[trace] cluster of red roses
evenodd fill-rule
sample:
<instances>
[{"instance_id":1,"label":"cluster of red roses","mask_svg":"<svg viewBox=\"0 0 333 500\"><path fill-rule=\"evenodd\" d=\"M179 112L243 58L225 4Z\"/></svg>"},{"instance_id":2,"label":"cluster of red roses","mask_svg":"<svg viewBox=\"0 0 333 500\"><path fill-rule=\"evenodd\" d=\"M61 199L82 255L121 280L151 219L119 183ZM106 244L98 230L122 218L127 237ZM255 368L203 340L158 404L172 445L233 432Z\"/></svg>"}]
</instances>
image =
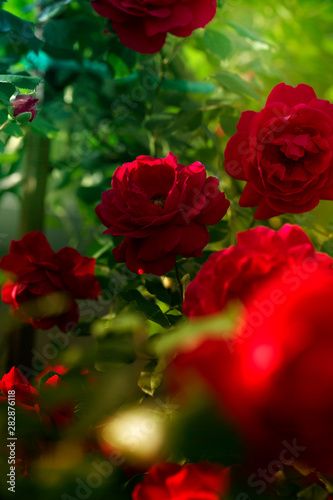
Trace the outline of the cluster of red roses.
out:
<instances>
[{"instance_id":1,"label":"cluster of red roses","mask_svg":"<svg viewBox=\"0 0 333 500\"><path fill-rule=\"evenodd\" d=\"M191 380L200 380L219 404L222 414L236 425L245 445L247 466L254 469L270 463L277 473L285 464L296 462L333 476L333 405L330 396L333 385L333 337L331 331L333 316L333 259L317 252L307 236L298 226L284 225L279 232L260 226L237 235L237 245L212 254L186 290L183 311L194 322L196 317L221 313L233 300L242 303L235 329L225 338L207 335L203 342L174 353L167 372L170 390L183 399ZM230 177L247 182L239 202L242 207L257 207L255 219L266 219L286 213L302 213L313 209L321 199L333 199L333 105L316 97L312 88L301 84L295 88L281 83L273 89L264 108L259 112L247 111L242 114L235 133L225 149L225 168ZM118 167L113 176L111 189L102 194L102 201L96 208L96 215L106 227L105 233L124 240L113 251L116 262L124 262L132 272L164 275L174 267L178 256L199 258L210 239L207 226L217 224L226 214L230 204L215 177L208 177L204 166L198 162L185 166L170 152L166 158L160 159L144 156ZM12 243L8 254L1 259L0 268L12 275L2 288L2 301L11 305L14 315L21 321L45 330L55 326L66 332L75 328L79 318L78 299L96 300L102 292L94 273L95 261L67 247L54 253L43 233L35 231ZM143 53L153 53L161 49L168 33L183 37L199 27L204 27L216 14L217 0L97 0L91 3L97 12L110 20L121 41L128 47ZM133 490L133 500L191 500L195 499L218 500L229 491L229 470L220 465L204 462L181 466L172 462L156 464ZM51 421L58 427L74 420L74 405L70 401L50 409L45 399L15 367L0 380L1 402L6 400L9 390L15 389L18 405L24 410L32 413L46 424ZM14 104L14 115L28 111L34 119L36 100L23 97ZM59 375L54 374L44 385L45 392L62 383Z\"/></svg>"},{"instance_id":2,"label":"cluster of red roses","mask_svg":"<svg viewBox=\"0 0 333 500\"><path fill-rule=\"evenodd\" d=\"M184 310L190 318L220 312L234 299L241 300L243 307L234 332L226 338L207 337L203 342L178 354L171 364L169 374L173 387L183 395L190 380L199 379L208 387L220 404L222 412L237 425L246 445L247 462L252 468L266 465L282 456L287 443L297 445L299 462L324 473L333 474L333 438L332 429L333 405L329 395L333 387L333 374L330 359L333 354L333 339L331 331L333 296L333 280L332 259L326 255L315 252L310 240L298 226L285 225L279 232L260 227L238 234L238 245L215 253L208 260L186 291Z\"/></svg>"},{"instance_id":3,"label":"cluster of red roses","mask_svg":"<svg viewBox=\"0 0 333 500\"><path fill-rule=\"evenodd\" d=\"M221 312L231 300L241 301L244 308L232 338L208 339L190 351L178 353L169 370L171 380L177 379L177 391L186 390L186 379L196 374L215 394L223 412L237 425L246 445L248 462L254 466L284 455L285 443L293 443L300 451L299 462L333 475L333 406L329 398L333 377L330 360L333 350L333 342L330 330L333 301L333 281L332 258L316 252L310 240L298 226L285 225L277 232L262 226L238 234L238 245L213 253L186 291L183 309L189 318ZM229 202L218 188L219 182L215 177L207 177L205 167L199 162L184 167L171 152L164 160L143 156L116 169L112 181L112 188L102 194L102 202L96 209L97 216L107 228L106 234L125 237L114 251L115 258L136 273L165 274L174 266L178 255L186 257L200 256L209 239L207 225L216 224L227 212ZM333 135L332 105L316 98L310 87L302 85L295 88L280 84L272 92L263 111L243 113L235 136L229 141L226 151L226 170L231 176L248 181L239 204L259 207L255 216L261 218L289 212L303 212L312 208L323 198L331 198ZM2 288L2 300L11 305L16 316L38 328L47 329L56 325L65 332L77 324L79 314L76 299L97 299L102 292L94 273L95 259L81 256L75 249L65 248L55 253L41 232L33 232L11 243L9 254L1 259L0 267L14 276ZM148 498L156 489L161 497L174 498L179 487L184 499L190 497L192 487L208 493L205 498L217 499L226 485L226 472L222 467L204 464L190 465L161 464L153 468L144 481L134 491L134 499ZM1 380L1 391L6 396L8 381L16 386L23 406L39 413L38 395L26 379L18 383L18 374L15 368ZM59 383L51 378L46 384Z\"/></svg>"}]
</instances>

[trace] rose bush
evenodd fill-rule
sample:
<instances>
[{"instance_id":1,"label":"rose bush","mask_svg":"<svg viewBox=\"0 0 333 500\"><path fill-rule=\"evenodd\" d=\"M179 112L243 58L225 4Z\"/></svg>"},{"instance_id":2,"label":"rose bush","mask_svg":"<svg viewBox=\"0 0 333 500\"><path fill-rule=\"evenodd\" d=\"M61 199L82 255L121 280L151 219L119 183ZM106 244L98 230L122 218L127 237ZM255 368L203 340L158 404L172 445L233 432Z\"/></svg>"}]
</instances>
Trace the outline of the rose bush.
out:
<instances>
[{"instance_id":1,"label":"rose bush","mask_svg":"<svg viewBox=\"0 0 333 500\"><path fill-rule=\"evenodd\" d=\"M193 373L200 377L215 394L224 412L238 427L246 445L248 462L253 467L268 465L273 459L292 463L298 461L327 474L333 474L333 405L330 396L333 389L333 370L331 360L333 353L333 337L331 332L333 304L333 269L319 269L310 275L297 287L291 286L278 276L267 283L255 293L246 310L235 337L232 350L228 349L230 340L208 339L194 349L178 355L172 364L173 376L185 383L193 378ZM277 289L280 293L280 300L274 303L271 298ZM257 324L248 325L247 321L255 315ZM263 315L259 316L256 304L262 304ZM292 458L289 452L292 448L296 452Z\"/></svg>"},{"instance_id":2,"label":"rose bush","mask_svg":"<svg viewBox=\"0 0 333 500\"><path fill-rule=\"evenodd\" d=\"M138 52L152 54L158 52L164 44L168 32L179 37L187 37L197 28L203 27L215 17L217 6L217 0L170 0L161 2L157 0L97 0L92 2L92 6L98 14L111 20L112 26L117 33L122 43L126 46Z\"/></svg>"},{"instance_id":3,"label":"rose bush","mask_svg":"<svg viewBox=\"0 0 333 500\"><path fill-rule=\"evenodd\" d=\"M258 227L237 234L237 245L213 253L202 267L195 278L187 287L183 307L184 312L188 317L202 316L222 311L229 301L237 299L245 303L251 298L254 291L266 280L283 268L291 267L284 275L284 279L290 281L311 268L311 273L317 266L332 267L333 260L327 255L316 252L311 241L300 227L287 224L277 231L264 227Z\"/></svg>"},{"instance_id":4,"label":"rose bush","mask_svg":"<svg viewBox=\"0 0 333 500\"><path fill-rule=\"evenodd\" d=\"M230 203L225 199L225 195L218 190L219 180L214 177L206 177L205 167L199 162L186 166L178 163L177 158L171 153L164 159L157 159L147 156L140 156L133 162L117 167L112 179L112 189L102 193L102 202L96 208L96 213L102 223L108 228L104 233L114 236L125 236L124 240L113 252L116 262L126 262L127 268L136 273L152 273L158 275L165 274L174 267L178 254L187 257L202 256L202 250L209 242L209 234L206 225L216 224L225 215Z\"/></svg>"},{"instance_id":5,"label":"rose bush","mask_svg":"<svg viewBox=\"0 0 333 500\"><path fill-rule=\"evenodd\" d=\"M327 101L317 98L315 92L310 86L301 84L294 88L281 82L271 91L264 108L261 112L247 111L243 112L237 126L238 132L229 140L225 152L225 169L230 176L247 182L239 202L242 207L258 207L255 213L256 219L266 219L286 213L303 213L311 210L318 205L320 199L333 200L333 106Z\"/></svg>"},{"instance_id":6,"label":"rose bush","mask_svg":"<svg viewBox=\"0 0 333 500\"><path fill-rule=\"evenodd\" d=\"M57 325L63 332L74 328L78 321L79 315L79 310L75 299L96 299L101 292L100 286L97 279L94 275L95 259L81 256L76 250L68 247L63 248L56 253L52 250L44 234L38 231L34 231L26 234L21 240L11 242L9 253L0 260L0 268L14 275L13 279L6 282L2 289L2 301L11 305L13 314L21 321L30 323L35 327L45 330Z\"/></svg>"},{"instance_id":7,"label":"rose bush","mask_svg":"<svg viewBox=\"0 0 333 500\"><path fill-rule=\"evenodd\" d=\"M133 500L154 500L157 498L160 500L192 500L196 499L215 500L220 500L221 496L228 491L229 481L229 471L221 466L209 463L202 462L194 464L189 463L183 466L173 463L159 463L149 470L142 483L139 483L135 488L132 496Z\"/></svg>"}]
</instances>

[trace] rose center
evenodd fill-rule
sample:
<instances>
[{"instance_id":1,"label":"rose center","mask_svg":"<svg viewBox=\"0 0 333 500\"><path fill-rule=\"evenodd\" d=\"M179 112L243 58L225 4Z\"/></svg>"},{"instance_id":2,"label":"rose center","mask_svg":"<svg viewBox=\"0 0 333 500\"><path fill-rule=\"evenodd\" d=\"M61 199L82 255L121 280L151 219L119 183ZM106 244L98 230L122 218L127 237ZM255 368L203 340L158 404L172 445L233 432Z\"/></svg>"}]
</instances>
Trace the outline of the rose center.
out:
<instances>
[{"instance_id":1,"label":"rose center","mask_svg":"<svg viewBox=\"0 0 333 500\"><path fill-rule=\"evenodd\" d=\"M158 193L151 197L151 201L152 201L154 205L158 205L164 208L164 205L166 200L166 196L160 193Z\"/></svg>"},{"instance_id":2,"label":"rose center","mask_svg":"<svg viewBox=\"0 0 333 500\"><path fill-rule=\"evenodd\" d=\"M287 156L283 151L279 150L278 153L278 158L280 162L281 163L289 167L292 167L297 165L298 163L299 165L299 160L296 160Z\"/></svg>"}]
</instances>

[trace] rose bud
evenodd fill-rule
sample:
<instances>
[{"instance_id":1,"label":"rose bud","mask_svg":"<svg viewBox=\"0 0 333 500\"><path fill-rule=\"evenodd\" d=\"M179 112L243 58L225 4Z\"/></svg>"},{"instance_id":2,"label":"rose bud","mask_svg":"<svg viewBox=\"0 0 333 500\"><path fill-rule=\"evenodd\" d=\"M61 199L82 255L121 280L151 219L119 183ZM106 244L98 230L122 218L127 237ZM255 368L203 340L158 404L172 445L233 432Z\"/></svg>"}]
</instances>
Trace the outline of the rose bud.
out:
<instances>
[{"instance_id":1,"label":"rose bud","mask_svg":"<svg viewBox=\"0 0 333 500\"><path fill-rule=\"evenodd\" d=\"M9 111L10 116L16 119L19 123L32 122L36 116L37 112L36 105L39 99L34 98L29 95L22 95L18 95L11 103L11 106L15 109Z\"/></svg>"}]
</instances>

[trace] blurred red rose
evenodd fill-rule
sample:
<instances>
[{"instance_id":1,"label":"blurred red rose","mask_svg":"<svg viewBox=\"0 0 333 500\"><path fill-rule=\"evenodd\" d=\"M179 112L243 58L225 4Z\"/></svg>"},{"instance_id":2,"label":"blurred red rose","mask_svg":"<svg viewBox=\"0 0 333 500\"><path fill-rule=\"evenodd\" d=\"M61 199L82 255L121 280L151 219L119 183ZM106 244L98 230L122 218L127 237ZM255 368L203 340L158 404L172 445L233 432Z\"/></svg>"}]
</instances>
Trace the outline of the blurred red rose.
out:
<instances>
[{"instance_id":1,"label":"blurred red rose","mask_svg":"<svg viewBox=\"0 0 333 500\"><path fill-rule=\"evenodd\" d=\"M47 364L43 370L36 376L36 380L38 383L40 379L49 372L51 371L58 375L65 375L70 369L69 367L59 364Z\"/></svg>"},{"instance_id":2,"label":"blurred red rose","mask_svg":"<svg viewBox=\"0 0 333 500\"><path fill-rule=\"evenodd\" d=\"M183 311L188 317L203 316L222 311L229 301L237 299L245 303L252 294L267 278L280 271L284 267L291 266L284 276L284 280L291 281L301 277L308 269L312 272L319 266L332 267L333 260L328 255L316 253L311 241L300 227L287 224L277 231L264 227L258 227L237 234L237 245L214 253L210 257L193 280L186 289Z\"/></svg>"},{"instance_id":3,"label":"blurred red rose","mask_svg":"<svg viewBox=\"0 0 333 500\"><path fill-rule=\"evenodd\" d=\"M39 99L34 98L29 95L19 95L10 104L14 107L14 111L13 116L16 117L24 113L31 113L31 117L28 121L32 122L36 116L37 110L36 105L39 100Z\"/></svg>"},{"instance_id":4,"label":"blurred red rose","mask_svg":"<svg viewBox=\"0 0 333 500\"><path fill-rule=\"evenodd\" d=\"M60 386L67 387L64 381L56 374L49 378L44 384L41 392L38 391L20 371L20 370L13 366L9 373L5 374L0 381L0 389L3 397L0 397L0 402L7 402L9 391L15 391L15 404L24 410L34 411L41 421L47 424L50 418L57 427L61 427L68 424L74 420L74 413L75 405L73 400L61 401L52 401L52 392Z\"/></svg>"},{"instance_id":5,"label":"blurred red rose","mask_svg":"<svg viewBox=\"0 0 333 500\"><path fill-rule=\"evenodd\" d=\"M112 189L102 193L102 203L96 207L97 216L108 229L103 233L115 236L125 236L124 240L113 252L116 262L126 262L127 267L132 271L140 274L144 272L159 275L165 274L174 267L178 255L189 257L202 256L202 250L209 241L209 234L206 225L216 224L225 215L230 203L225 199L225 195L218 190L219 180L214 177L206 177L205 167L199 162L186 166L179 164L176 157L171 153L164 159L155 159L148 156L139 156L134 162L125 164L117 168L112 178Z\"/></svg>"},{"instance_id":6,"label":"blurred red rose","mask_svg":"<svg viewBox=\"0 0 333 500\"><path fill-rule=\"evenodd\" d=\"M62 376L68 373L71 369L71 367L60 364L47 364L42 370L35 378L38 383L40 379L50 371L54 372L54 374ZM87 382L94 385L98 382L99 378L99 372L93 372L83 367L80 371L80 375L83 383ZM79 375L78 373L75 375Z\"/></svg>"},{"instance_id":7,"label":"blurred red rose","mask_svg":"<svg viewBox=\"0 0 333 500\"><path fill-rule=\"evenodd\" d=\"M229 486L229 469L225 469L219 465L204 462L193 464L189 463L183 466L183 467L175 463L161 463L157 464L149 470L142 483L136 486L132 495L133 500L205 500L220 500L227 491Z\"/></svg>"},{"instance_id":8,"label":"blurred red rose","mask_svg":"<svg viewBox=\"0 0 333 500\"><path fill-rule=\"evenodd\" d=\"M268 466L277 462L290 465L298 461L323 473L333 474L333 404L330 396L333 390L333 337L332 333L333 313L333 271L329 269L318 269L296 287L288 284L279 276L267 283L254 294L247 307L244 318L230 349L229 340L208 339L194 349L178 355L170 366L170 376L193 383L193 374L199 376L215 394L223 411L239 429L246 445L248 462L254 468ZM277 290L281 293L279 303L275 303L270 299ZM277 468L277 463L272 468Z\"/></svg>"},{"instance_id":9,"label":"blurred red rose","mask_svg":"<svg viewBox=\"0 0 333 500\"><path fill-rule=\"evenodd\" d=\"M96 299L101 292L98 280L94 275L95 259L81 256L76 250L66 247L55 253L51 248L44 234L38 231L34 231L25 235L21 240L11 242L9 253L0 260L0 268L15 275L14 281L7 281L2 288L2 300L12 306L13 314L22 321L31 323L34 327L46 330L56 325L64 332L73 329L77 323L79 316L79 310L75 299Z\"/></svg>"},{"instance_id":10,"label":"blurred red rose","mask_svg":"<svg viewBox=\"0 0 333 500\"><path fill-rule=\"evenodd\" d=\"M3 375L2 379L0 379L0 390L4 397L0 399L2 402L8 398L8 391L15 391L15 402L26 409L30 409L35 410L35 407L38 401L39 395L37 391L30 383L28 379L21 374L20 370L15 367L12 367L9 373Z\"/></svg>"},{"instance_id":11,"label":"blurred red rose","mask_svg":"<svg viewBox=\"0 0 333 500\"><path fill-rule=\"evenodd\" d=\"M326 101L317 98L313 88L302 83L295 88L280 82L272 91L267 100L265 108L258 113L251 111L243 112L237 127L238 132L229 140L225 152L225 168L228 174L236 179L248 181L239 202L241 207L258 207L255 213L256 219L266 219L286 213L303 213L311 210L318 205L320 199L333 200L333 105Z\"/></svg>"},{"instance_id":12,"label":"blurred red rose","mask_svg":"<svg viewBox=\"0 0 333 500\"><path fill-rule=\"evenodd\" d=\"M179 37L187 37L197 28L203 27L215 17L217 6L217 0L170 0L161 2L157 0L96 0L91 3L96 12L102 16L110 19L113 27L124 45L138 52L152 54L158 52L164 44L168 32Z\"/></svg>"}]
</instances>

